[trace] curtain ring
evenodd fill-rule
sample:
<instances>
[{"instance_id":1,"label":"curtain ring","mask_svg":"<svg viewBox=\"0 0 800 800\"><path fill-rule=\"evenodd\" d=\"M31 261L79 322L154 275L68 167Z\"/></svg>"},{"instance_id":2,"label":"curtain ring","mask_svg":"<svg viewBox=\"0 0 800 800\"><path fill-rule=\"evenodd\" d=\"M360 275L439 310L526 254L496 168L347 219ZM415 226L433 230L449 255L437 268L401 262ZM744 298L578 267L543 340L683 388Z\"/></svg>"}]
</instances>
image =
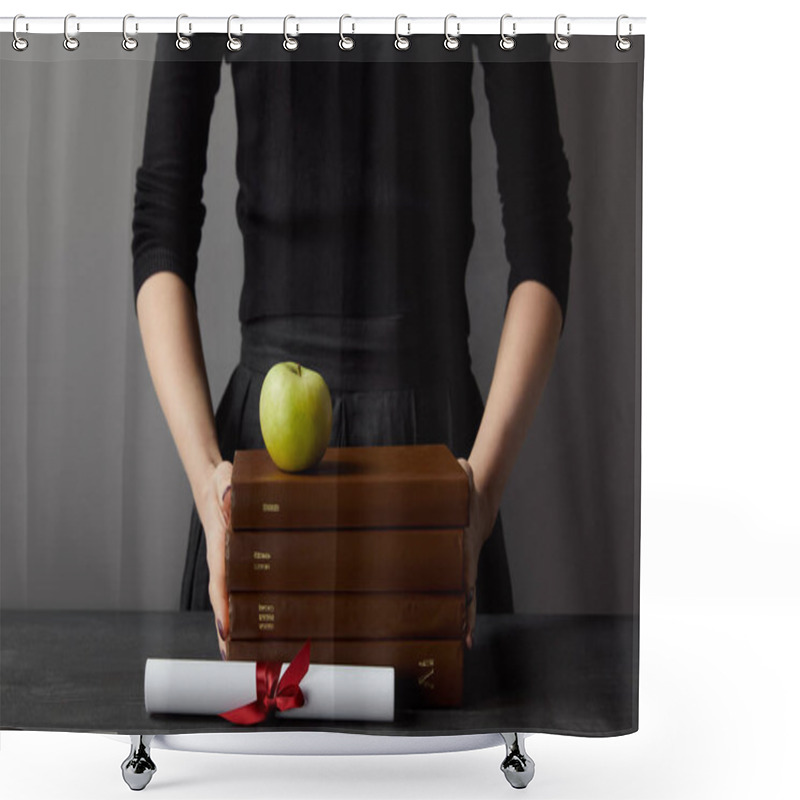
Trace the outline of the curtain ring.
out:
<instances>
[{"instance_id":1,"label":"curtain ring","mask_svg":"<svg viewBox=\"0 0 800 800\"><path fill-rule=\"evenodd\" d=\"M187 13L177 15L176 24L176 33L177 37L176 42L176 46L179 50L184 51L189 50L192 44L191 39L181 34L180 29L180 21L184 18L189 18ZM188 29L191 31L191 22Z\"/></svg>"},{"instance_id":2,"label":"curtain ring","mask_svg":"<svg viewBox=\"0 0 800 800\"><path fill-rule=\"evenodd\" d=\"M514 48L516 43L514 38L516 35L516 23L512 22L512 35L510 36L504 33L504 21L508 18L512 18L513 14L505 14L501 17L500 24L500 47L504 50L510 50Z\"/></svg>"},{"instance_id":3,"label":"curtain ring","mask_svg":"<svg viewBox=\"0 0 800 800\"><path fill-rule=\"evenodd\" d=\"M617 19L616 30L617 40L615 45L618 50L622 52L629 50L631 47L631 41L627 38L622 36L620 32L620 24L623 19L629 19L628 15L620 15ZM628 35L631 35L632 31L632 24L628 22Z\"/></svg>"},{"instance_id":4,"label":"curtain ring","mask_svg":"<svg viewBox=\"0 0 800 800\"><path fill-rule=\"evenodd\" d=\"M283 47L288 51L293 51L297 49L299 45L297 38L291 37L288 35L287 28L288 20L297 18L292 15L287 15L284 19L283 31L284 37ZM299 33L299 25L296 25L296 33Z\"/></svg>"},{"instance_id":5,"label":"curtain ring","mask_svg":"<svg viewBox=\"0 0 800 800\"><path fill-rule=\"evenodd\" d=\"M558 28L559 19L565 19L568 17L564 14L560 14L555 17L554 30L555 39L554 42L554 46L556 50L563 51L569 47L569 40L559 33ZM571 26L569 20L567 23L567 37L571 36Z\"/></svg>"},{"instance_id":6,"label":"curtain ring","mask_svg":"<svg viewBox=\"0 0 800 800\"><path fill-rule=\"evenodd\" d=\"M228 40L226 45L230 52L238 52L242 47L242 39L233 36L231 30L231 24L233 19L239 19L238 15L232 15L228 17L227 26L227 30ZM240 24L240 33L243 27Z\"/></svg>"},{"instance_id":7,"label":"curtain ring","mask_svg":"<svg viewBox=\"0 0 800 800\"><path fill-rule=\"evenodd\" d=\"M344 14L340 17L339 24L339 33L340 37L339 44L340 49L347 51L352 50L355 45L354 39L351 37L345 36L343 32L343 21L347 18L353 19L350 14ZM354 33L355 29L355 23L352 23L352 28L351 32Z\"/></svg>"},{"instance_id":8,"label":"curtain ring","mask_svg":"<svg viewBox=\"0 0 800 800\"><path fill-rule=\"evenodd\" d=\"M457 20L456 27L456 35L454 36L448 32L448 23L451 18L457 18L457 14L449 14L445 17L444 26L444 40L443 45L446 49L451 51L459 48L460 44L459 35L460 37L460 22Z\"/></svg>"},{"instance_id":9,"label":"curtain ring","mask_svg":"<svg viewBox=\"0 0 800 800\"><path fill-rule=\"evenodd\" d=\"M123 49L129 52L135 50L138 46L138 39L127 34L127 19L134 18L134 14L127 14L123 17L122 28L122 40L121 45ZM138 30L138 23L135 28Z\"/></svg>"},{"instance_id":10,"label":"curtain ring","mask_svg":"<svg viewBox=\"0 0 800 800\"><path fill-rule=\"evenodd\" d=\"M20 37L17 31L17 20L25 17L23 14L19 14L14 17L12 26L13 38L12 45L14 49L19 52L23 51L27 48L29 43L27 39Z\"/></svg>"},{"instance_id":11,"label":"curtain ring","mask_svg":"<svg viewBox=\"0 0 800 800\"><path fill-rule=\"evenodd\" d=\"M410 46L410 38L411 32L410 23L406 23L408 28L406 37L400 35L399 30L399 20L403 18L407 19L407 15L401 14L396 16L395 21L395 41L394 46L399 50L408 50Z\"/></svg>"},{"instance_id":12,"label":"curtain ring","mask_svg":"<svg viewBox=\"0 0 800 800\"><path fill-rule=\"evenodd\" d=\"M66 50L71 52L75 50L79 47L79 43L78 39L70 35L68 31L68 22L70 18L75 18L76 14L66 14L64 21L64 39L63 46ZM77 30L79 30L79 23L77 23Z\"/></svg>"}]
</instances>

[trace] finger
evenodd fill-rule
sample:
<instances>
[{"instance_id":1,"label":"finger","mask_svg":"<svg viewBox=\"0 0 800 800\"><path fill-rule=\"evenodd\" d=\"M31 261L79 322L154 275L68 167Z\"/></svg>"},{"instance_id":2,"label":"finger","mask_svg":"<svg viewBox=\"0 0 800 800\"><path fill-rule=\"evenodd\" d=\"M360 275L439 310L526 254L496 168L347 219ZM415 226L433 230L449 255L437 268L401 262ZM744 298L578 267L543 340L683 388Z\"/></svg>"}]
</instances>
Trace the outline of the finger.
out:
<instances>
[{"instance_id":1,"label":"finger","mask_svg":"<svg viewBox=\"0 0 800 800\"><path fill-rule=\"evenodd\" d=\"M221 536L215 536L212 542L207 541L208 553L209 581L209 597L214 611L219 634L222 639L226 637L228 630L228 619L227 598L225 574L225 541L223 532Z\"/></svg>"},{"instance_id":2,"label":"finger","mask_svg":"<svg viewBox=\"0 0 800 800\"><path fill-rule=\"evenodd\" d=\"M221 508L226 527L230 527L230 514L232 494L231 490L232 482L232 463L223 460L217 467L214 474L216 496Z\"/></svg>"},{"instance_id":3,"label":"finger","mask_svg":"<svg viewBox=\"0 0 800 800\"><path fill-rule=\"evenodd\" d=\"M209 581L209 596L214 613L216 624L216 630L220 655L224 660L227 656L226 638L228 627L228 609L227 598L224 588L224 577L221 583L212 577Z\"/></svg>"},{"instance_id":4,"label":"finger","mask_svg":"<svg viewBox=\"0 0 800 800\"><path fill-rule=\"evenodd\" d=\"M474 645L474 635L476 623L476 603L473 601L468 612L468 629L467 646L471 649Z\"/></svg>"},{"instance_id":5,"label":"finger","mask_svg":"<svg viewBox=\"0 0 800 800\"><path fill-rule=\"evenodd\" d=\"M232 495L231 486L229 485L224 491L222 497L222 511L226 528L230 528L231 524L231 505Z\"/></svg>"},{"instance_id":6,"label":"finger","mask_svg":"<svg viewBox=\"0 0 800 800\"><path fill-rule=\"evenodd\" d=\"M467 647L471 649L474 643L473 634L476 621L476 589L473 585L467 594L466 608L467 612L467 632L465 640Z\"/></svg>"},{"instance_id":7,"label":"finger","mask_svg":"<svg viewBox=\"0 0 800 800\"><path fill-rule=\"evenodd\" d=\"M474 490L474 479L473 470L471 464L467 460L463 458L459 458L458 462L462 467L465 471L468 477L469 485L471 490Z\"/></svg>"},{"instance_id":8,"label":"finger","mask_svg":"<svg viewBox=\"0 0 800 800\"><path fill-rule=\"evenodd\" d=\"M232 465L230 462L222 461L216 467L213 478L215 483L217 498L221 500L223 493L230 487L232 480Z\"/></svg>"},{"instance_id":9,"label":"finger","mask_svg":"<svg viewBox=\"0 0 800 800\"><path fill-rule=\"evenodd\" d=\"M224 659L226 652L225 642L229 629L229 618L225 574L225 531L220 521L213 529L213 536L206 531L207 559L209 571L208 594L214 612L215 624L220 652Z\"/></svg>"}]
</instances>

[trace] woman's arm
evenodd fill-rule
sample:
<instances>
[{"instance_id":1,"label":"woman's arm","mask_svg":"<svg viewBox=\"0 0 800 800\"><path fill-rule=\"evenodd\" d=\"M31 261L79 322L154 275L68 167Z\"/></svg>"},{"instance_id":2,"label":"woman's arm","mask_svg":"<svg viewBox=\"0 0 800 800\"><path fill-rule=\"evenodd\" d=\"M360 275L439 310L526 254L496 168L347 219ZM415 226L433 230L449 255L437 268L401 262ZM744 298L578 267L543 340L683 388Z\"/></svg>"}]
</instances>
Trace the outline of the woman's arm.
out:
<instances>
[{"instance_id":1,"label":"woman's arm","mask_svg":"<svg viewBox=\"0 0 800 800\"><path fill-rule=\"evenodd\" d=\"M494 372L481 424L469 458L474 474L476 488L485 492L495 515L499 509L501 496L536 410L554 359L561 329L561 310L552 293L543 285L534 281L523 281L512 293L502 330Z\"/></svg>"},{"instance_id":2,"label":"woman's arm","mask_svg":"<svg viewBox=\"0 0 800 800\"><path fill-rule=\"evenodd\" d=\"M529 41L525 56L515 57L498 53L496 45L478 36L478 53L482 64L492 132L497 148L497 176L505 238L504 244L509 266L507 307L492 381L481 423L468 461L460 458L471 484L470 524L466 530L466 586L474 588L480 549L492 531L505 486L532 421L553 362L567 307L572 247L569 194L570 172L559 124L550 52L544 38ZM468 608L467 645L471 647L476 615L475 594Z\"/></svg>"},{"instance_id":3,"label":"woman's arm","mask_svg":"<svg viewBox=\"0 0 800 800\"><path fill-rule=\"evenodd\" d=\"M228 628L228 615L224 576L225 558L225 532L230 522L230 488L232 465L222 460L218 444L195 304L190 288L176 273L166 271L153 274L142 284L136 300L139 323L146 359L158 398L190 484L196 507L205 532L210 577L209 594L216 618L220 650L224 655L224 635Z\"/></svg>"},{"instance_id":4,"label":"woman's arm","mask_svg":"<svg viewBox=\"0 0 800 800\"><path fill-rule=\"evenodd\" d=\"M147 361L156 392L187 475L205 534L211 578L209 590L213 607L224 632L227 628L227 612L224 588L224 550L225 508L222 495L230 481L231 466L222 462L217 441L199 331L194 292L197 257L206 210L203 201L203 182L206 169L210 120L221 77L221 60L225 51L222 35L209 34L196 40L188 53L176 54L172 35L157 35L141 164L136 172L132 240L134 297ZM222 651L222 635L217 625Z\"/></svg>"},{"instance_id":5,"label":"woman's arm","mask_svg":"<svg viewBox=\"0 0 800 800\"><path fill-rule=\"evenodd\" d=\"M470 478L471 487L470 524L466 531L466 568L467 586L472 589L475 585L479 555L482 546L491 533L504 489L532 421L554 359L562 325L562 310L553 293L541 283L530 279L518 284L509 299L489 393L480 426L468 461L459 460ZM469 610L467 645L472 647L472 634L475 624L476 599L473 595Z\"/></svg>"}]
</instances>

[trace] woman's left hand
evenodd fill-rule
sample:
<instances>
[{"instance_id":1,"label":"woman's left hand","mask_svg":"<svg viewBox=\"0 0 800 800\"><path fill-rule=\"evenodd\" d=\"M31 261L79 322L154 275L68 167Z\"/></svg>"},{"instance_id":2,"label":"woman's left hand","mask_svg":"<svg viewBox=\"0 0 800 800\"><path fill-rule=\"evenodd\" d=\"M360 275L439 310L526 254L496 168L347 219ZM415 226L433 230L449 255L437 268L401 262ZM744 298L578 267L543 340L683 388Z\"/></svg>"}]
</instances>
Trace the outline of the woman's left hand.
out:
<instances>
[{"instance_id":1,"label":"woman's left hand","mask_svg":"<svg viewBox=\"0 0 800 800\"><path fill-rule=\"evenodd\" d=\"M467 589L467 629L465 639L467 647L473 647L473 633L476 622L477 595L475 589L480 552L484 543L490 535L494 525L496 514L485 492L476 486L471 464L465 459L459 457L458 461L468 476L470 493L469 510L469 523L464 532L464 549L465 585Z\"/></svg>"}]
</instances>

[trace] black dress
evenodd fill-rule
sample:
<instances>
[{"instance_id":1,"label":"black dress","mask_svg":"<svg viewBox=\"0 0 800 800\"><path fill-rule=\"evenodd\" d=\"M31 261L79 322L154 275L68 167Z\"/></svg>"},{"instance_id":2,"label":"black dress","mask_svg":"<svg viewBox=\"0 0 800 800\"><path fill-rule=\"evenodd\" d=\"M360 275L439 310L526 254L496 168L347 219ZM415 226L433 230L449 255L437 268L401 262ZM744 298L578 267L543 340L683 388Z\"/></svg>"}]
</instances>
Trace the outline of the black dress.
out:
<instances>
[{"instance_id":1,"label":"black dress","mask_svg":"<svg viewBox=\"0 0 800 800\"><path fill-rule=\"evenodd\" d=\"M237 219L244 241L245 275L239 310L242 333L242 352L215 416L222 458L232 460L235 449L262 447L257 403L264 375L275 362L293 360L321 372L331 390L334 412L331 446L443 443L458 457L468 458L484 407L471 367L468 342L470 329L464 278L474 234L471 203L472 49L468 40L454 56L443 49L439 37L416 37L412 54L395 51L392 36L359 37L357 53L339 51L335 37L306 35L297 53L283 51L280 37L256 36L236 55L226 50L224 36L202 35L187 54L176 50L172 36L160 35L153 70L143 160L137 172L133 227L134 293L150 275L162 270L175 271L193 291L204 211L202 194L209 126L223 59L230 62L237 112ZM522 280L536 280L549 287L565 311L570 257L569 174L559 130L545 38L531 37L513 57L496 47L495 37L473 37L483 64L498 159L498 178L509 263L508 296ZM481 554L477 587L479 613L513 611L510 577L500 516ZM204 534L193 509L181 598L182 609L210 608Z\"/></svg>"}]
</instances>

